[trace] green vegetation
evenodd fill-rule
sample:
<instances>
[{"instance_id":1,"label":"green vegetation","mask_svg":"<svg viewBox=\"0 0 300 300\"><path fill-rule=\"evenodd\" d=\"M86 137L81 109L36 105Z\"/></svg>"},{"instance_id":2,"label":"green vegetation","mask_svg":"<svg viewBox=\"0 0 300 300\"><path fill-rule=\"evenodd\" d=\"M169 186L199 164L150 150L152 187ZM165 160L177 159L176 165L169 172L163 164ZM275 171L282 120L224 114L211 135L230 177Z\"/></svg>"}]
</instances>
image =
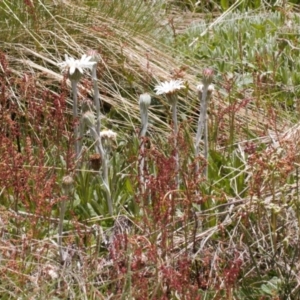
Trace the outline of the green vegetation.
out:
<instances>
[{"instance_id":1,"label":"green vegetation","mask_svg":"<svg viewBox=\"0 0 300 300\"><path fill-rule=\"evenodd\" d=\"M299 94L300 78L299 47L300 7L288 1L184 1L2 0L0 4L0 233L0 299L289 299L298 299L300 295L298 280L300 251L299 234L300 227L299 180ZM100 119L96 120L97 108L94 104L94 87L90 70L86 70L78 83L78 118L73 110L73 95L68 75L58 67L66 54L77 59L92 50L97 54L97 84L100 94ZM195 144L200 107L197 85L203 80L203 70L213 70L214 90L208 102L207 128L208 158L206 162L204 142L199 143L200 155L195 155ZM116 138L100 139L104 150L99 156L97 140L93 134L93 120L85 119L85 128L81 126L84 113L93 111L95 118L94 123L117 134ZM157 83L182 79L183 85L177 92L178 99L154 92ZM143 127L141 136L140 95L146 93L151 95L151 106L145 95ZM75 153L74 144L82 146L81 154ZM76 136L78 127L84 131ZM103 175L106 167L108 176Z\"/></svg>"}]
</instances>

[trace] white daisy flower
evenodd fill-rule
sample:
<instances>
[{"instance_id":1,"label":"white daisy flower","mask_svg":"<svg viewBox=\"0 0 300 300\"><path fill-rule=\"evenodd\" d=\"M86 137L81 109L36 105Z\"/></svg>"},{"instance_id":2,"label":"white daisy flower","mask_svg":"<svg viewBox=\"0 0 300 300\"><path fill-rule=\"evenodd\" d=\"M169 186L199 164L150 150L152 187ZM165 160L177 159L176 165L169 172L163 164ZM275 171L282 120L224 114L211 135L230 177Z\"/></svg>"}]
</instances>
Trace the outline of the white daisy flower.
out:
<instances>
[{"instance_id":1,"label":"white daisy flower","mask_svg":"<svg viewBox=\"0 0 300 300\"><path fill-rule=\"evenodd\" d=\"M185 83L181 80L171 80L169 81L163 82L160 84L155 86L154 90L155 90L157 95L166 94L171 94L185 87L184 84Z\"/></svg>"},{"instance_id":2,"label":"white daisy flower","mask_svg":"<svg viewBox=\"0 0 300 300\"><path fill-rule=\"evenodd\" d=\"M110 130L102 130L100 133L100 137L103 138L109 139L112 140L116 140L117 134L117 133L109 129Z\"/></svg>"},{"instance_id":3,"label":"white daisy flower","mask_svg":"<svg viewBox=\"0 0 300 300\"><path fill-rule=\"evenodd\" d=\"M71 80L75 80L79 78L80 80L80 76L83 74L83 70L87 68L91 70L96 63L95 61L91 61L92 57L84 54L81 58L80 60L76 60L72 57L67 57L69 56L65 54L65 61L61 63L58 64L58 66L65 70L67 69ZM71 77L74 76L74 78Z\"/></svg>"}]
</instances>

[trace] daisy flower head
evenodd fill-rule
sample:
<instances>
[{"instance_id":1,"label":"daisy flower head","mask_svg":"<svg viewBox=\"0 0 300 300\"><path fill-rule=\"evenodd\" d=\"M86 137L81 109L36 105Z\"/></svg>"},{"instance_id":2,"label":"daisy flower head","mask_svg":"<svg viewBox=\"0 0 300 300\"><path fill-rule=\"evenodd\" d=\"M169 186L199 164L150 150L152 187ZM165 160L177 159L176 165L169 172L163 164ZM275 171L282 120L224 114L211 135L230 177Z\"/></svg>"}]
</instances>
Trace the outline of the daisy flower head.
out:
<instances>
[{"instance_id":1,"label":"daisy flower head","mask_svg":"<svg viewBox=\"0 0 300 300\"><path fill-rule=\"evenodd\" d=\"M166 94L172 94L181 89L185 87L184 84L185 83L181 80L169 80L171 81L167 81L160 83L161 84L155 86L154 89L155 90L157 95Z\"/></svg>"},{"instance_id":2,"label":"daisy flower head","mask_svg":"<svg viewBox=\"0 0 300 300\"><path fill-rule=\"evenodd\" d=\"M104 139L112 140L116 140L117 134L117 133L109 129L110 130L102 130L100 133L100 137Z\"/></svg>"},{"instance_id":3,"label":"daisy flower head","mask_svg":"<svg viewBox=\"0 0 300 300\"><path fill-rule=\"evenodd\" d=\"M70 79L73 80L78 81L81 77L83 74L83 70L87 68L91 70L93 66L96 62L95 61L91 61L91 56L88 56L84 54L81 58L80 60L76 60L72 57L70 57L67 55L65 55L65 61L57 65L60 67L64 70L68 70L68 74Z\"/></svg>"},{"instance_id":4,"label":"daisy flower head","mask_svg":"<svg viewBox=\"0 0 300 300\"><path fill-rule=\"evenodd\" d=\"M102 145L104 149L107 154L114 150L117 142L116 137L117 139L117 133L109 129L110 130L103 130L100 132L100 136L102 143Z\"/></svg>"}]
</instances>

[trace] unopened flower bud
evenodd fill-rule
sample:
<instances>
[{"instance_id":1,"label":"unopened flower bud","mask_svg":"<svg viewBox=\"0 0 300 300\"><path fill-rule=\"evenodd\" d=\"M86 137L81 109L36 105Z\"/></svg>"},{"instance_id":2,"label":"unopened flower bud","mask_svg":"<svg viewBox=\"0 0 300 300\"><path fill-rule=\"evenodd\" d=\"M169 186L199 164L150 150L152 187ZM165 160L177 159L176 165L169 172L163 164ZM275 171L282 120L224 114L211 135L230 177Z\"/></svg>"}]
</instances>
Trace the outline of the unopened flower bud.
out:
<instances>
[{"instance_id":1,"label":"unopened flower bud","mask_svg":"<svg viewBox=\"0 0 300 300\"><path fill-rule=\"evenodd\" d=\"M204 69L202 74L203 76L202 81L204 85L210 85L212 83L214 72L212 69L208 68L207 68L205 69Z\"/></svg>"},{"instance_id":2,"label":"unopened flower bud","mask_svg":"<svg viewBox=\"0 0 300 300\"><path fill-rule=\"evenodd\" d=\"M140 95L139 100L139 104L141 108L146 108L146 109L150 106L151 102L151 97L148 93L144 93Z\"/></svg>"},{"instance_id":3,"label":"unopened flower bud","mask_svg":"<svg viewBox=\"0 0 300 300\"><path fill-rule=\"evenodd\" d=\"M64 176L62 180L62 188L65 194L66 194L70 193L73 189L74 185L74 180L72 176L68 175L66 176Z\"/></svg>"},{"instance_id":4,"label":"unopened flower bud","mask_svg":"<svg viewBox=\"0 0 300 300\"><path fill-rule=\"evenodd\" d=\"M101 155L97 153L93 154L92 153L89 157L90 164L92 169L95 171L99 171L99 170L101 166Z\"/></svg>"},{"instance_id":5,"label":"unopened flower bud","mask_svg":"<svg viewBox=\"0 0 300 300\"><path fill-rule=\"evenodd\" d=\"M91 110L87 111L83 114L82 119L85 125L89 127L93 127L95 124L95 119L94 114Z\"/></svg>"}]
</instances>

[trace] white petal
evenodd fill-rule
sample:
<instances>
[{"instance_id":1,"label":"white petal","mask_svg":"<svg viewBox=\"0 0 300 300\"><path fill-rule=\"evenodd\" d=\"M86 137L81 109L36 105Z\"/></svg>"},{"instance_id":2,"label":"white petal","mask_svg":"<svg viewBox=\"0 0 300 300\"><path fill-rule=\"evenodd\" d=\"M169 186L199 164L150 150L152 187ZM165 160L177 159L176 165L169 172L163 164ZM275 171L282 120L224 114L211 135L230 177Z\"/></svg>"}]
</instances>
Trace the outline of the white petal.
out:
<instances>
[{"instance_id":1,"label":"white petal","mask_svg":"<svg viewBox=\"0 0 300 300\"><path fill-rule=\"evenodd\" d=\"M69 71L70 76L71 75L75 72L76 69L75 65L71 65Z\"/></svg>"}]
</instances>

